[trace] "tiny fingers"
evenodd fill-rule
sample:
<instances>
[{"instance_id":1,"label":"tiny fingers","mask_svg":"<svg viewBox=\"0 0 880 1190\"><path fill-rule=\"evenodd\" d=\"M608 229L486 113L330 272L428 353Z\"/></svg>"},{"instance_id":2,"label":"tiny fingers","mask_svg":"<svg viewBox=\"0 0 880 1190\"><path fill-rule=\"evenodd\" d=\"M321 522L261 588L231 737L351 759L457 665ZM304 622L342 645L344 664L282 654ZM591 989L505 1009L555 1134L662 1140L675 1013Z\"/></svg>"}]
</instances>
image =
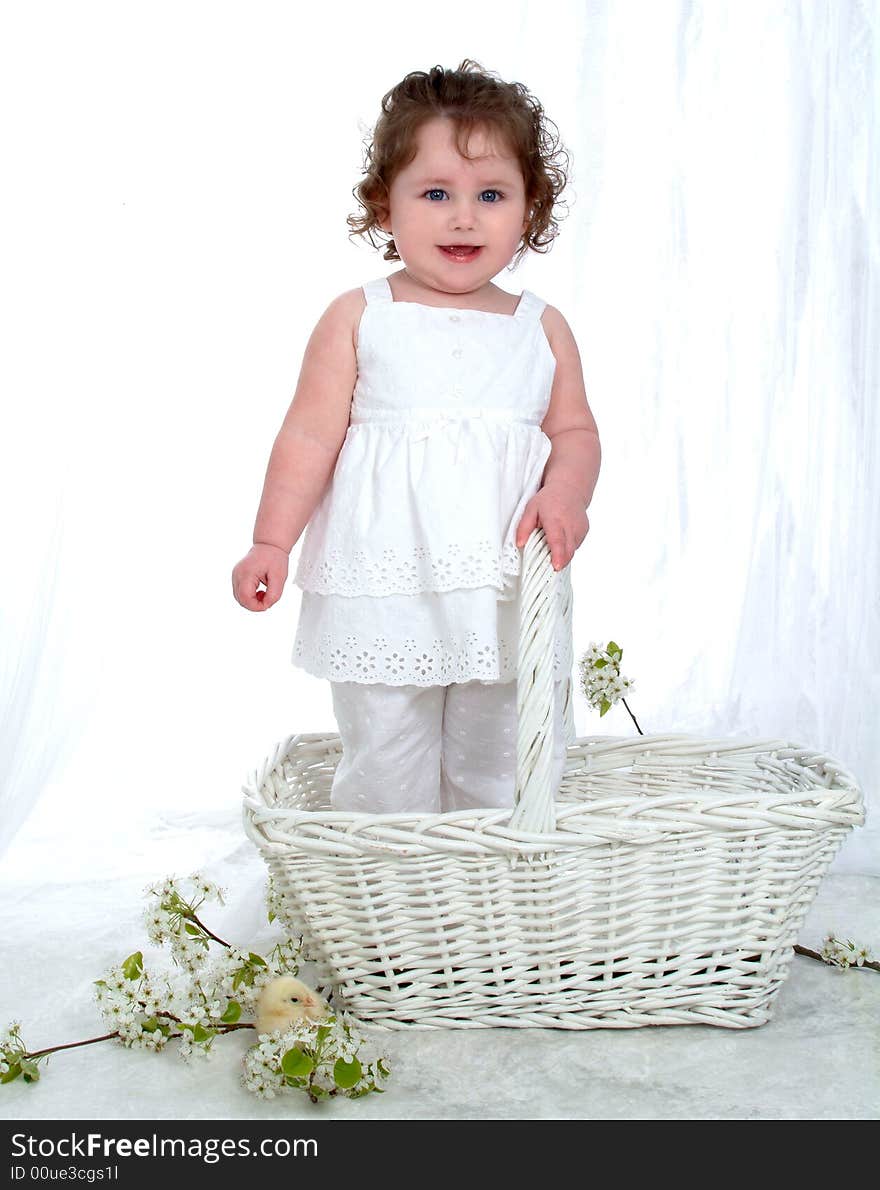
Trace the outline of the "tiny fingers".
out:
<instances>
[{"instance_id":1,"label":"tiny fingers","mask_svg":"<svg viewBox=\"0 0 880 1190\"><path fill-rule=\"evenodd\" d=\"M571 552L569 548L568 537L564 529L560 529L555 537L551 547L551 561L554 569L558 571L562 569L567 565L571 558Z\"/></svg>"},{"instance_id":2,"label":"tiny fingers","mask_svg":"<svg viewBox=\"0 0 880 1190\"><path fill-rule=\"evenodd\" d=\"M574 551L572 544L574 540L574 535L566 530L564 526L558 523L549 527L541 522L539 516L534 516L530 525L523 521L518 528L515 537L516 548L523 548L534 530L540 526L544 531L546 543L550 551L551 557L551 564L556 571L561 570L571 561Z\"/></svg>"}]
</instances>

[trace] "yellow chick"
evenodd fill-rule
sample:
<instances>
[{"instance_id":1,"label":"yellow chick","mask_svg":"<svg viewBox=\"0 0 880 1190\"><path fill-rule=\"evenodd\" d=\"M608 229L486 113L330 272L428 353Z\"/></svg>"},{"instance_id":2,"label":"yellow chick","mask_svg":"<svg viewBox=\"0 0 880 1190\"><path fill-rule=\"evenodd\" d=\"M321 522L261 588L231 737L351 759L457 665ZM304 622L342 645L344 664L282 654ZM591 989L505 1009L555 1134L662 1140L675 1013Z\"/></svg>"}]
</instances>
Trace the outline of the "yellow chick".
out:
<instances>
[{"instance_id":1,"label":"yellow chick","mask_svg":"<svg viewBox=\"0 0 880 1190\"><path fill-rule=\"evenodd\" d=\"M297 978L290 976L280 976L268 983L261 991L257 1006L256 1025L258 1035L286 1028L295 1023L324 1020L331 1011L330 1007L320 995Z\"/></svg>"}]
</instances>

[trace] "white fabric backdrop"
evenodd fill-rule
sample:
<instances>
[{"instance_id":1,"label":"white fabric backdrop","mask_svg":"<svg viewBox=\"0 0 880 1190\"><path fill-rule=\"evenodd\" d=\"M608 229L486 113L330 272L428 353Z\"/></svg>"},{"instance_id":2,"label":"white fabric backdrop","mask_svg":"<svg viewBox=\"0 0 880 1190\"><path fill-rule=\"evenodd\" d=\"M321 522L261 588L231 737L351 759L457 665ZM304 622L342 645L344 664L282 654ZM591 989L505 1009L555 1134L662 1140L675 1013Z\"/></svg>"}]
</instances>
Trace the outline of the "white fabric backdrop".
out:
<instances>
[{"instance_id":1,"label":"white fabric backdrop","mask_svg":"<svg viewBox=\"0 0 880 1190\"><path fill-rule=\"evenodd\" d=\"M553 251L496 280L513 293L528 286L563 311L576 335L605 454L586 541L573 562L576 657L593 640L618 640L637 688L630 701L643 731L780 734L838 756L865 785L869 818L836 859L837 870L879 871L878 801L878 348L878 4L848 0L664 3L451 4L442 30L419 33L407 4L388 4L381 26L365 24L359 6L308 11L288 4L33 4L4 9L0 39L0 96L4 106L2 219L3 593L0 609L0 840L24 863L22 823L44 824L67 872L78 848L93 861L96 838L123 868L143 832L172 812L194 822L237 812L241 780L285 734L333 727L329 687L289 665L299 593L292 585L268 614L247 614L231 598L230 569L248 547L270 447L296 383L303 348L317 317L336 293L391 270L370 247L346 238L362 147L383 93L407 71L472 56L539 95L573 157L568 213ZM578 734L628 734L633 726L621 704L600 720L577 694ZM53 856L34 850L35 870Z\"/></svg>"}]
</instances>

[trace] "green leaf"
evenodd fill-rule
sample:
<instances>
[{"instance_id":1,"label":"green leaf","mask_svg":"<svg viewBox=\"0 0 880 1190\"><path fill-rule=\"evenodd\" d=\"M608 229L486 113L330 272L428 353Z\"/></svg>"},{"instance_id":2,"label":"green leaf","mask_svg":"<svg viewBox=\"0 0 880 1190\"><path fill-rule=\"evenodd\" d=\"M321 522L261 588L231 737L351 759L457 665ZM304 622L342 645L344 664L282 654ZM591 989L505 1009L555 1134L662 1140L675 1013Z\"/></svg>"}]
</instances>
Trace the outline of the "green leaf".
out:
<instances>
[{"instance_id":1,"label":"green leaf","mask_svg":"<svg viewBox=\"0 0 880 1190\"><path fill-rule=\"evenodd\" d=\"M275 919L276 915L275 911L270 909L268 912L268 922L271 924L274 919Z\"/></svg>"},{"instance_id":2,"label":"green leaf","mask_svg":"<svg viewBox=\"0 0 880 1190\"><path fill-rule=\"evenodd\" d=\"M259 954L251 953L249 955L249 961L253 964L258 966L267 967L268 965L264 959Z\"/></svg>"},{"instance_id":3,"label":"green leaf","mask_svg":"<svg viewBox=\"0 0 880 1190\"><path fill-rule=\"evenodd\" d=\"M36 1063L23 1057L20 1061L20 1067L25 1081L29 1082L39 1080L40 1074Z\"/></svg>"},{"instance_id":4,"label":"green leaf","mask_svg":"<svg viewBox=\"0 0 880 1190\"><path fill-rule=\"evenodd\" d=\"M220 1018L223 1023L234 1023L238 1021L241 1015L241 1006L236 1000L229 1000L225 1011Z\"/></svg>"},{"instance_id":5,"label":"green leaf","mask_svg":"<svg viewBox=\"0 0 880 1190\"><path fill-rule=\"evenodd\" d=\"M134 980L140 977L143 973L143 956L142 952L138 951L127 957L121 965L123 973L126 979Z\"/></svg>"},{"instance_id":6,"label":"green leaf","mask_svg":"<svg viewBox=\"0 0 880 1190\"><path fill-rule=\"evenodd\" d=\"M379 1070L383 1075L387 1077L390 1073L389 1068L385 1064L383 1059L379 1058L377 1061L377 1066Z\"/></svg>"},{"instance_id":7,"label":"green leaf","mask_svg":"<svg viewBox=\"0 0 880 1190\"><path fill-rule=\"evenodd\" d=\"M600 717L604 715L611 707L611 703L607 699L603 699L600 705Z\"/></svg>"},{"instance_id":8,"label":"green leaf","mask_svg":"<svg viewBox=\"0 0 880 1190\"><path fill-rule=\"evenodd\" d=\"M332 1033L332 1027L327 1025L320 1025L317 1030L316 1035L316 1045L321 1045L324 1040Z\"/></svg>"},{"instance_id":9,"label":"green leaf","mask_svg":"<svg viewBox=\"0 0 880 1190\"><path fill-rule=\"evenodd\" d=\"M158 1022L154 1016L143 1022L141 1026L144 1031L151 1033L157 1031L160 1027Z\"/></svg>"},{"instance_id":10,"label":"green leaf","mask_svg":"<svg viewBox=\"0 0 880 1190\"><path fill-rule=\"evenodd\" d=\"M9 1083L19 1076L22 1072L21 1066L19 1062L10 1063L9 1069L0 1078L0 1084Z\"/></svg>"},{"instance_id":11,"label":"green leaf","mask_svg":"<svg viewBox=\"0 0 880 1190\"><path fill-rule=\"evenodd\" d=\"M298 1047L294 1046L283 1055L281 1062L282 1071L286 1076L305 1077L313 1070L314 1064L311 1058Z\"/></svg>"},{"instance_id":12,"label":"green leaf","mask_svg":"<svg viewBox=\"0 0 880 1190\"><path fill-rule=\"evenodd\" d=\"M193 1027L193 1042L198 1043L203 1042L209 1038L215 1036L215 1032L212 1030L207 1030L200 1024L198 1024Z\"/></svg>"},{"instance_id":13,"label":"green leaf","mask_svg":"<svg viewBox=\"0 0 880 1190\"><path fill-rule=\"evenodd\" d=\"M349 1064L340 1058L336 1062L333 1069L334 1080L341 1089L348 1089L352 1087L360 1080L362 1069L359 1060L355 1057Z\"/></svg>"},{"instance_id":14,"label":"green leaf","mask_svg":"<svg viewBox=\"0 0 880 1190\"><path fill-rule=\"evenodd\" d=\"M610 655L618 654L618 657L622 656L622 651L615 641L609 641L606 648L606 652Z\"/></svg>"},{"instance_id":15,"label":"green leaf","mask_svg":"<svg viewBox=\"0 0 880 1190\"><path fill-rule=\"evenodd\" d=\"M199 927L189 922L187 922L184 927L186 932L191 935L201 935L202 932Z\"/></svg>"}]
</instances>

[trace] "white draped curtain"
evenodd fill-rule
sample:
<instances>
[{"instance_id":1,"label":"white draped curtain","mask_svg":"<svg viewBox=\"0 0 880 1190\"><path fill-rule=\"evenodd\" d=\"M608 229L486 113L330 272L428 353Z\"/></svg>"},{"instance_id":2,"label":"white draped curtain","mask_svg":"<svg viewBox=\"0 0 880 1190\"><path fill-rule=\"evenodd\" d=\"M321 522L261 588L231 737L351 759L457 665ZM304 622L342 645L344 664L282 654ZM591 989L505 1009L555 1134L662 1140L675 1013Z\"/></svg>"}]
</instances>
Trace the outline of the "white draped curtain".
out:
<instances>
[{"instance_id":1,"label":"white draped curtain","mask_svg":"<svg viewBox=\"0 0 880 1190\"><path fill-rule=\"evenodd\" d=\"M855 773L866 791L868 824L851 835L837 869L877 873L880 674L880 480L878 476L880 8L867 0L594 2L465 6L435 40L412 31L409 5L390 6L383 28L341 38L335 24L364 23L363 9L311 12L287 4L26 5L4 12L0 45L4 186L0 197L3 431L0 441L3 591L0 601L0 848L15 848L30 815L60 852L103 845L123 856L157 818L234 812L243 778L287 733L333 728L329 689L288 663L300 593L291 583L276 608L254 616L233 603L229 572L248 547L270 447L296 383L303 348L318 316L335 294L392 270L373 249L346 236L365 132L378 115L380 96L407 71L470 58L534 90L572 155L568 208L552 251L495 280L513 293L526 285L562 311L576 335L604 453L586 540L573 561L575 658L593 641L617 640L636 688L629 700L644 732L780 735L834 755ZM621 704L601 719L576 696L578 734L627 734L634 728Z\"/></svg>"}]
</instances>

